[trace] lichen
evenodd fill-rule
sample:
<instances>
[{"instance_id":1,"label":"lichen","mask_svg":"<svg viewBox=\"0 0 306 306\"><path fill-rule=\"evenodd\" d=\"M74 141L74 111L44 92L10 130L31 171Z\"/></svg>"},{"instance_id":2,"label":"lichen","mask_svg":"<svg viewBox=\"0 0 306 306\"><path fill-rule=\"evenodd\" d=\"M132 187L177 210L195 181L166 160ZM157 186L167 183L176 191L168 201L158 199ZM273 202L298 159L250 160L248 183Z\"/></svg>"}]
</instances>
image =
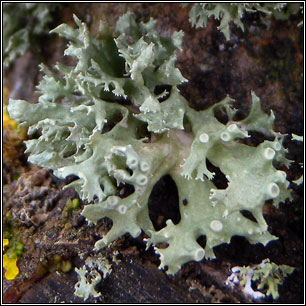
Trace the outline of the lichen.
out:
<instances>
[{"instance_id":1,"label":"lichen","mask_svg":"<svg viewBox=\"0 0 306 306\"><path fill-rule=\"evenodd\" d=\"M23 146L23 141L26 139L27 129L18 127L18 122L17 122L10 118L9 114L7 110L7 105L9 98L10 93L8 87L3 87L3 111L2 115L3 137L3 157L6 164L13 167L17 167L20 157L22 154L21 149Z\"/></svg>"},{"instance_id":2,"label":"lichen","mask_svg":"<svg viewBox=\"0 0 306 306\"><path fill-rule=\"evenodd\" d=\"M4 238L3 241L3 252L5 248L9 243L9 240Z\"/></svg>"},{"instance_id":3,"label":"lichen","mask_svg":"<svg viewBox=\"0 0 306 306\"><path fill-rule=\"evenodd\" d=\"M97 291L95 287L112 272L111 266L107 259L103 257L98 255L99 256L90 256L86 258L85 263L81 268L75 268L75 270L78 275L79 281L75 285L75 290L74 294L79 297L81 297L85 301L91 296L97 298L101 296L101 293Z\"/></svg>"},{"instance_id":4,"label":"lichen","mask_svg":"<svg viewBox=\"0 0 306 306\"><path fill-rule=\"evenodd\" d=\"M292 134L292 140L294 141L303 142L303 136L295 135L297 134ZM296 185L301 185L303 182L303 173L299 178L293 181L293 183L298 184ZM303 163L300 163L301 168L303 168Z\"/></svg>"},{"instance_id":5,"label":"lichen","mask_svg":"<svg viewBox=\"0 0 306 306\"><path fill-rule=\"evenodd\" d=\"M9 98L9 90L7 87L3 87L3 107L2 120L3 124L2 125L4 130L9 134L11 138L25 139L26 137L26 130L18 127L18 122L17 122L10 118L9 114L7 110L7 105Z\"/></svg>"},{"instance_id":6,"label":"lichen","mask_svg":"<svg viewBox=\"0 0 306 306\"><path fill-rule=\"evenodd\" d=\"M80 207L81 205L80 200L77 198L73 198L75 199L71 199L67 200L66 204L65 205L64 211L64 215L67 219L69 217L72 211Z\"/></svg>"},{"instance_id":7,"label":"lichen","mask_svg":"<svg viewBox=\"0 0 306 306\"><path fill-rule=\"evenodd\" d=\"M52 20L51 13L60 6L59 4L43 3L5 3L3 6L3 61L4 66L7 67L19 57L25 54L25 53L37 38L44 34L48 33L49 29L48 25Z\"/></svg>"},{"instance_id":8,"label":"lichen","mask_svg":"<svg viewBox=\"0 0 306 306\"><path fill-rule=\"evenodd\" d=\"M17 265L17 261L18 259L17 257L13 258L9 258L5 253L3 256L3 267L6 271L4 275L7 280L14 280L17 276L19 273L19 269Z\"/></svg>"},{"instance_id":9,"label":"lichen","mask_svg":"<svg viewBox=\"0 0 306 306\"><path fill-rule=\"evenodd\" d=\"M251 97L252 103L249 115L240 121L235 118L237 110L232 107L234 100L228 97L204 111L193 110L180 92L177 86L186 80L175 66L176 51L181 49L183 32L175 32L169 37L161 37L155 29L155 20L137 23L130 12L118 19L115 31L105 30L106 25L100 26L101 32L95 37L91 36L87 25L74 16L77 29L64 24L51 31L69 39L69 44L64 54L76 58L76 66L55 65L62 78L44 66L40 66L45 75L38 86L40 96L37 105L21 100L10 100L8 110L11 117L29 128L29 134L40 131L39 138L25 141L30 162L53 170L54 175L62 179L74 174L78 178L65 187L74 187L82 200L90 202L83 209L82 214L91 225L106 217L110 218L113 224L111 230L95 244L94 250L98 251L126 233L136 238L143 232L146 236L147 247L153 245L156 252L160 257L160 268L168 268L167 273L174 274L187 262L215 258L213 247L229 242L234 235L244 236L251 244L259 243L266 244L277 238L269 233L262 211L265 203L268 199L276 206L290 197L289 186L285 172L275 168L276 161L288 168L290 161L285 156L287 151L283 146L284 135L273 131L274 113L266 114L262 111L259 99L253 91ZM169 218L164 228L155 230L149 215L148 201L155 184L166 175L170 175L178 188L180 220L176 225ZM224 190L214 184L215 173L207 166L208 162L219 169L226 176L227 186ZM246 138L250 138L251 132L260 133L271 140L265 140L257 146L251 146L244 143ZM220 112L229 119L225 124L216 119L216 112ZM240 212L248 209L257 222L252 221ZM196 240L203 235L208 239L204 248ZM190 123L190 131L184 128L186 121ZM81 275L86 276L86 270L78 270ZM167 244L167 248L160 248L161 243Z\"/></svg>"},{"instance_id":10,"label":"lichen","mask_svg":"<svg viewBox=\"0 0 306 306\"><path fill-rule=\"evenodd\" d=\"M17 128L18 123L10 118L5 105L3 105L3 127L5 130L9 130L11 129L16 130Z\"/></svg>"},{"instance_id":11,"label":"lichen","mask_svg":"<svg viewBox=\"0 0 306 306\"><path fill-rule=\"evenodd\" d=\"M56 271L60 271L64 273L71 271L72 267L72 262L68 259L63 258L62 256L58 254L54 254L51 258L49 258L46 260L44 260L43 265L50 273L52 273Z\"/></svg>"},{"instance_id":12,"label":"lichen","mask_svg":"<svg viewBox=\"0 0 306 306\"><path fill-rule=\"evenodd\" d=\"M23 244L15 239L13 239L10 243L10 240L4 237L3 242L3 252L7 248L6 252L3 255L3 267L6 271L4 275L7 280L13 280L17 277L19 273L19 269L17 265L18 257L22 255L23 251Z\"/></svg>"},{"instance_id":13,"label":"lichen","mask_svg":"<svg viewBox=\"0 0 306 306\"><path fill-rule=\"evenodd\" d=\"M239 283L243 288L244 294L256 300L271 296L274 300L279 298L279 292L278 287L283 283L285 278L289 275L293 273L295 269L286 265L278 265L272 262L268 259L264 259L260 264L245 267L233 267L232 270L233 273L227 278L226 284L231 287L237 286ZM259 290L256 291L252 288L256 288Z\"/></svg>"},{"instance_id":14,"label":"lichen","mask_svg":"<svg viewBox=\"0 0 306 306\"><path fill-rule=\"evenodd\" d=\"M216 20L220 20L220 24L218 28L225 36L226 40L230 40L230 24L232 23L239 27L244 32L244 25L242 19L246 13L252 13L259 12L268 16L273 16L277 19L288 19L291 14L296 14L300 8L300 5L296 3L248 3L194 3L189 13L189 19L192 25L197 28L206 27L209 19L212 15ZM182 6L187 7L187 3Z\"/></svg>"}]
</instances>

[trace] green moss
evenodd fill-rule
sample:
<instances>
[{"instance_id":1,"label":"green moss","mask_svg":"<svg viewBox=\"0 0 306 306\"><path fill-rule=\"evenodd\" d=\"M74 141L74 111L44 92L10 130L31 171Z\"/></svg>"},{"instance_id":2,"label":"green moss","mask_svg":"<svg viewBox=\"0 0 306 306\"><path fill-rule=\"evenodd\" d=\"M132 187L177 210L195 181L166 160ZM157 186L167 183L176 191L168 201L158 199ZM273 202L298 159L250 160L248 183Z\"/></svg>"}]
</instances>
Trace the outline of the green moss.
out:
<instances>
[{"instance_id":1,"label":"green moss","mask_svg":"<svg viewBox=\"0 0 306 306\"><path fill-rule=\"evenodd\" d=\"M53 256L45 260L44 261L42 264L48 271L52 273L56 271L61 271L65 273L67 273L71 270L73 266L71 261L68 259L64 259L61 255L57 254L54 254Z\"/></svg>"},{"instance_id":2,"label":"green moss","mask_svg":"<svg viewBox=\"0 0 306 306\"><path fill-rule=\"evenodd\" d=\"M8 221L7 219L4 225L4 238L8 239L9 240L9 244L7 247L6 253L7 257L11 259L22 256L24 252L24 245L21 240L18 227L13 225L11 222L6 222Z\"/></svg>"}]
</instances>

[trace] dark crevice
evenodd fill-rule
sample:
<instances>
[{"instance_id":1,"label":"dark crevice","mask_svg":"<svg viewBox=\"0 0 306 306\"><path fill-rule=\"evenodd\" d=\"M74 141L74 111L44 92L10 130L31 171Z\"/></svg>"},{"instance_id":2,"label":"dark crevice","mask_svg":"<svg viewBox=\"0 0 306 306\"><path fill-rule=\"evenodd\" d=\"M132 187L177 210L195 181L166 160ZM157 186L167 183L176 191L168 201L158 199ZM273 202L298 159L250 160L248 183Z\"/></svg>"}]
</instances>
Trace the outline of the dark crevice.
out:
<instances>
[{"instance_id":1,"label":"dark crevice","mask_svg":"<svg viewBox=\"0 0 306 306\"><path fill-rule=\"evenodd\" d=\"M236 141L240 143L245 144L249 146L256 147L262 143L266 140L272 141L275 138L273 137L268 137L260 132L254 131L248 131L248 133L249 137L245 138L237 138Z\"/></svg>"},{"instance_id":2,"label":"dark crevice","mask_svg":"<svg viewBox=\"0 0 306 306\"><path fill-rule=\"evenodd\" d=\"M77 151L78 150L75 149L68 151L63 154L63 157L66 158L73 156Z\"/></svg>"},{"instance_id":3,"label":"dark crevice","mask_svg":"<svg viewBox=\"0 0 306 306\"><path fill-rule=\"evenodd\" d=\"M102 134L106 133L112 130L123 118L122 114L119 112L112 117L113 118L108 118L107 122L104 125L102 130Z\"/></svg>"},{"instance_id":4,"label":"dark crevice","mask_svg":"<svg viewBox=\"0 0 306 306\"><path fill-rule=\"evenodd\" d=\"M227 124L229 120L229 119L224 107L216 107L218 108L214 109L214 114L217 120L223 124Z\"/></svg>"},{"instance_id":5,"label":"dark crevice","mask_svg":"<svg viewBox=\"0 0 306 306\"><path fill-rule=\"evenodd\" d=\"M68 175L65 179L64 181L66 185L67 185L73 182L74 181L75 181L79 179L79 176L73 175Z\"/></svg>"},{"instance_id":6,"label":"dark crevice","mask_svg":"<svg viewBox=\"0 0 306 306\"><path fill-rule=\"evenodd\" d=\"M197 240L196 240L199 245L204 249L206 245L207 240L206 235L202 235L198 237Z\"/></svg>"},{"instance_id":7,"label":"dark crevice","mask_svg":"<svg viewBox=\"0 0 306 306\"><path fill-rule=\"evenodd\" d=\"M151 137L151 133L149 132L147 127L147 123L142 123L137 126L136 134L136 138L139 139L141 139L146 143L150 142Z\"/></svg>"},{"instance_id":8,"label":"dark crevice","mask_svg":"<svg viewBox=\"0 0 306 306\"><path fill-rule=\"evenodd\" d=\"M167 100L170 96L172 86L170 85L156 85L154 89L154 94L157 96L162 94L164 95L157 100L161 103Z\"/></svg>"},{"instance_id":9,"label":"dark crevice","mask_svg":"<svg viewBox=\"0 0 306 306\"><path fill-rule=\"evenodd\" d=\"M213 177L212 181L218 189L226 189L228 186L228 181L225 176L219 168L215 166L207 160L206 161L206 165L208 170L215 173L214 178Z\"/></svg>"},{"instance_id":10,"label":"dark crevice","mask_svg":"<svg viewBox=\"0 0 306 306\"><path fill-rule=\"evenodd\" d=\"M112 91L116 88L111 85L108 87L110 87L108 91L101 89L99 97L103 100L110 103L117 103L123 105L130 105L131 103L131 101L126 97L115 95Z\"/></svg>"},{"instance_id":11,"label":"dark crevice","mask_svg":"<svg viewBox=\"0 0 306 306\"><path fill-rule=\"evenodd\" d=\"M257 223L256 219L255 218L252 213L253 212L251 212L247 210L240 210L240 213L246 218L256 223Z\"/></svg>"},{"instance_id":12,"label":"dark crevice","mask_svg":"<svg viewBox=\"0 0 306 306\"><path fill-rule=\"evenodd\" d=\"M127 167L125 169L129 174L131 177L133 174L133 170Z\"/></svg>"},{"instance_id":13,"label":"dark crevice","mask_svg":"<svg viewBox=\"0 0 306 306\"><path fill-rule=\"evenodd\" d=\"M155 246L159 249L165 249L169 247L169 244L165 242L159 242L161 243L157 243Z\"/></svg>"},{"instance_id":14,"label":"dark crevice","mask_svg":"<svg viewBox=\"0 0 306 306\"><path fill-rule=\"evenodd\" d=\"M178 224L181 219L179 208L179 200L177 187L171 176L167 175L159 180L155 185L152 191L148 201L149 215L152 222L155 230L157 231L165 227L167 219L171 219L174 224Z\"/></svg>"},{"instance_id":15,"label":"dark crevice","mask_svg":"<svg viewBox=\"0 0 306 306\"><path fill-rule=\"evenodd\" d=\"M187 134L188 133L192 132L192 126L190 121L188 117L185 115L183 121L184 130Z\"/></svg>"},{"instance_id":16,"label":"dark crevice","mask_svg":"<svg viewBox=\"0 0 306 306\"><path fill-rule=\"evenodd\" d=\"M129 196L130 195L135 192L135 190L134 186L126 183L124 184L125 183L120 183L118 187L117 195L121 197L119 198L125 198Z\"/></svg>"}]
</instances>

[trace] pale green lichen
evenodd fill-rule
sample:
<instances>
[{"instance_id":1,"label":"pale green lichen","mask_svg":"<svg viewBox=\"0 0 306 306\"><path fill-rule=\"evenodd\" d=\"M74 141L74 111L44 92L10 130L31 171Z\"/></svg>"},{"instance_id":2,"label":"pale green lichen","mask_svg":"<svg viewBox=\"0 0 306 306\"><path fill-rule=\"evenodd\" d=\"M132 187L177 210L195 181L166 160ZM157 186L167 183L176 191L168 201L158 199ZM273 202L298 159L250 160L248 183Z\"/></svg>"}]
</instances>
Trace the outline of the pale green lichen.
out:
<instances>
[{"instance_id":1,"label":"pale green lichen","mask_svg":"<svg viewBox=\"0 0 306 306\"><path fill-rule=\"evenodd\" d=\"M51 13L60 6L59 4L45 3L5 3L3 6L3 61L4 66L7 67L17 58L24 55L36 38L43 34L47 34L49 30L48 24L53 20Z\"/></svg>"},{"instance_id":2,"label":"pale green lichen","mask_svg":"<svg viewBox=\"0 0 306 306\"><path fill-rule=\"evenodd\" d=\"M295 268L285 265L278 265L272 262L268 259L264 259L260 264L245 267L232 267L232 274L227 278L226 284L231 287L237 286L239 283L243 288L244 294L254 299L261 299L270 296L274 299L279 299L279 291L278 289L281 284L283 284L285 278L294 272ZM254 291L255 287L258 291Z\"/></svg>"},{"instance_id":3,"label":"pale green lichen","mask_svg":"<svg viewBox=\"0 0 306 306\"><path fill-rule=\"evenodd\" d=\"M267 115L262 111L259 98L252 92L252 105L249 115L241 121L235 121L236 110L232 107L233 99L228 97L206 110L197 111L189 107L177 86L186 80L175 66L175 51L181 48L183 32L174 32L169 38L161 37L154 28L155 20L137 23L130 12L119 19L114 33L102 23L101 32L95 38L90 35L87 26L74 16L78 29L63 24L52 31L71 41L64 53L77 59L76 67L57 64L55 68L62 74L62 79L41 64L41 68L45 75L38 87L41 94L37 104L31 104L21 100L10 100L8 110L11 117L29 128L29 134L39 130L40 138L26 141L30 162L53 170L56 176L63 178L73 174L79 178L65 187L74 187L82 199L90 202L82 211L88 222L96 224L101 218L108 217L113 223L111 230L94 245L97 251L127 233L136 238L143 232L148 236L147 247L153 245L160 258L160 268L168 267L167 273L174 274L188 261L215 258L213 247L229 242L234 235L244 236L250 243L261 243L265 245L276 238L269 233L267 224L263 216L263 207L267 199L276 205L290 197L286 173L275 168L273 162L278 161L287 166L291 163L285 156L287 151L282 144L284 136L273 131L274 114ZM171 176L178 188L180 220L176 225L169 219L161 230L155 230L149 215L148 201L155 184L166 175ZM214 173L207 168L207 161L220 169L227 179L227 188L218 189L213 181ZM252 130L258 132L270 138L257 146L252 146L242 143ZM228 123L221 123L214 115L218 110L228 117ZM253 213L256 223L243 216L243 209ZM196 241L202 235L206 236L207 242L204 248ZM190 122L190 131L185 130L184 122ZM158 248L162 242L167 244L167 248ZM129 193L124 188L129 186L134 188ZM84 276L85 272L78 271Z\"/></svg>"},{"instance_id":4,"label":"pale green lichen","mask_svg":"<svg viewBox=\"0 0 306 306\"><path fill-rule=\"evenodd\" d=\"M107 259L101 256L98 255L94 256L90 256L86 258L85 263L81 268L75 268L75 270L78 275L79 280L75 285L75 290L74 294L79 297L81 297L85 301L91 296L97 298L101 296L101 292L96 291L96 286L112 272L111 264L109 263Z\"/></svg>"},{"instance_id":5,"label":"pale green lichen","mask_svg":"<svg viewBox=\"0 0 306 306\"><path fill-rule=\"evenodd\" d=\"M295 135L297 134L292 134L292 140L300 142L303 142L303 136ZM303 182L303 173L299 178L293 181L293 183L298 184L296 185L301 185ZM303 163L300 163L301 168L303 168Z\"/></svg>"},{"instance_id":6,"label":"pale green lichen","mask_svg":"<svg viewBox=\"0 0 306 306\"><path fill-rule=\"evenodd\" d=\"M246 13L252 13L259 12L269 16L273 15L277 19L288 19L291 14L296 14L300 8L300 5L296 3L248 3L214 3L210 2L208 3L194 3L189 13L189 19L192 25L197 28L202 27L206 27L209 19L212 15L216 20L220 20L220 24L218 28L224 35L227 41L229 40L231 35L230 28L230 24L232 23L239 27L244 32L244 26L242 19ZM186 7L188 3L182 5Z\"/></svg>"}]
</instances>

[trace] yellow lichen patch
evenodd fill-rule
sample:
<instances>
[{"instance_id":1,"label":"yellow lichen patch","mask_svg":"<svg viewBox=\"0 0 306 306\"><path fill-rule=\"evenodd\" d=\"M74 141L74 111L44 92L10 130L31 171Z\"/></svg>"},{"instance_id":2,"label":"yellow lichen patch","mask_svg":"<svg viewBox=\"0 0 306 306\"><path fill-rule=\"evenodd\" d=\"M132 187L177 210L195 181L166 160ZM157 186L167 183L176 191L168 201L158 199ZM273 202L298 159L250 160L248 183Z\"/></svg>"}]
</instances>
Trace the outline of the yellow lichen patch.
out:
<instances>
[{"instance_id":1,"label":"yellow lichen patch","mask_svg":"<svg viewBox=\"0 0 306 306\"><path fill-rule=\"evenodd\" d=\"M19 269L17 266L17 260L18 260L17 256L14 258L9 258L5 253L3 256L3 267L6 271L5 274L5 278L8 280L14 280L19 273Z\"/></svg>"},{"instance_id":2,"label":"yellow lichen patch","mask_svg":"<svg viewBox=\"0 0 306 306\"><path fill-rule=\"evenodd\" d=\"M10 166L14 165L16 166L20 160L24 150L22 146L24 140L26 139L27 129L23 127L18 127L19 123L12 119L11 119L7 110L7 105L9 94L8 88L4 87L3 90L3 111L2 115L3 123L3 155L5 159L5 163Z\"/></svg>"},{"instance_id":3,"label":"yellow lichen patch","mask_svg":"<svg viewBox=\"0 0 306 306\"><path fill-rule=\"evenodd\" d=\"M3 241L3 252L5 248L5 245L6 247L9 243L9 240L4 238Z\"/></svg>"},{"instance_id":4,"label":"yellow lichen patch","mask_svg":"<svg viewBox=\"0 0 306 306\"><path fill-rule=\"evenodd\" d=\"M10 133L10 138L13 138L26 139L27 129L23 127L18 127L19 123L10 118L9 114L7 110L7 106L9 98L9 89L6 87L4 87L3 90L3 128L7 131L12 132L14 133Z\"/></svg>"},{"instance_id":5,"label":"yellow lichen patch","mask_svg":"<svg viewBox=\"0 0 306 306\"><path fill-rule=\"evenodd\" d=\"M79 208L80 204L80 202L78 198L73 198L75 199L69 199L66 203L66 209L71 210Z\"/></svg>"},{"instance_id":6,"label":"yellow lichen patch","mask_svg":"<svg viewBox=\"0 0 306 306\"><path fill-rule=\"evenodd\" d=\"M16 130L17 128L18 123L10 118L10 117L6 108L9 96L9 89L6 87L4 87L3 90L3 128L7 130L12 129Z\"/></svg>"}]
</instances>

